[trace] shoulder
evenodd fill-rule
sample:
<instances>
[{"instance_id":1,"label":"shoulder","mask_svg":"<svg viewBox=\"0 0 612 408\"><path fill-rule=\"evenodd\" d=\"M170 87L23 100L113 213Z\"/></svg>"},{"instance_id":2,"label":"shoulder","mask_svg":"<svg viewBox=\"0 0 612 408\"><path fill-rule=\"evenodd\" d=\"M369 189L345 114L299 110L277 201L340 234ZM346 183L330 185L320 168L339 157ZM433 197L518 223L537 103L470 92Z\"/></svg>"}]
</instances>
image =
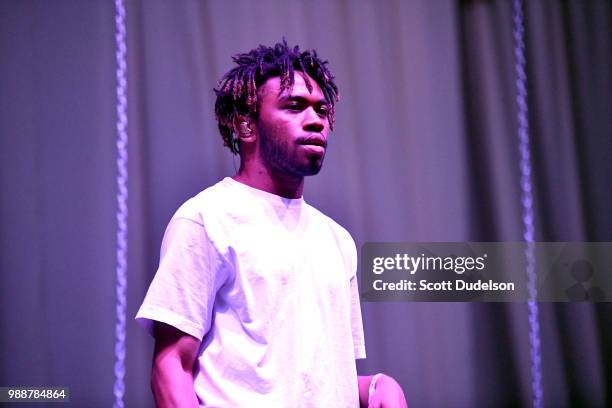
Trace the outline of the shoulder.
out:
<instances>
[{"instance_id":1,"label":"shoulder","mask_svg":"<svg viewBox=\"0 0 612 408\"><path fill-rule=\"evenodd\" d=\"M171 219L186 219L201 225L207 224L209 220L217 218L226 211L226 209L232 202L232 190L223 179L217 183L205 189L196 195L190 198L181 205Z\"/></svg>"},{"instance_id":2,"label":"shoulder","mask_svg":"<svg viewBox=\"0 0 612 408\"><path fill-rule=\"evenodd\" d=\"M166 230L165 236L170 234L173 225L179 225L186 231L191 231L212 246L224 257L230 257L231 248L236 236L236 229L240 224L242 215L239 210L244 204L244 197L234 183L226 178L205 189L182 204L173 216Z\"/></svg>"},{"instance_id":3,"label":"shoulder","mask_svg":"<svg viewBox=\"0 0 612 408\"><path fill-rule=\"evenodd\" d=\"M333 219L321 211L314 207L309 204L306 204L311 217L315 222L324 226L332 231L340 239L344 240L353 244L354 246L354 241L351 235L346 228L345 228Z\"/></svg>"},{"instance_id":4,"label":"shoulder","mask_svg":"<svg viewBox=\"0 0 612 408\"><path fill-rule=\"evenodd\" d=\"M314 224L319 228L331 234L335 240L337 245L341 250L348 261L352 264L351 269L353 269L356 263L357 253L355 241L347 229L330 217L314 207L306 203L313 224Z\"/></svg>"}]
</instances>

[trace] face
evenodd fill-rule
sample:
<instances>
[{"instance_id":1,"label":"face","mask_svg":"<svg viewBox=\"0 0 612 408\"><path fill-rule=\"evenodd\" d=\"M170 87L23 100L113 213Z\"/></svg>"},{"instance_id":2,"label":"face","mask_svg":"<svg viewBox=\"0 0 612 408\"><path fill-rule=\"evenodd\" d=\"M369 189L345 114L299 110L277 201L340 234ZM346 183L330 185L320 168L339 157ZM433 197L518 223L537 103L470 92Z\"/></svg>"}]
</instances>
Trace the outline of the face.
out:
<instances>
[{"instance_id":1,"label":"face","mask_svg":"<svg viewBox=\"0 0 612 408\"><path fill-rule=\"evenodd\" d=\"M308 91L301 72L296 72L294 77L295 81L292 89L279 94L280 86L280 77L274 77L267 80L259 90L259 111L256 125L260 146L260 157L266 166L272 171L286 175L297 177L302 177L316 174L320 171L326 151L329 128L327 116L329 107L319 86L313 79L309 77L310 82L313 86L312 94Z\"/></svg>"}]
</instances>

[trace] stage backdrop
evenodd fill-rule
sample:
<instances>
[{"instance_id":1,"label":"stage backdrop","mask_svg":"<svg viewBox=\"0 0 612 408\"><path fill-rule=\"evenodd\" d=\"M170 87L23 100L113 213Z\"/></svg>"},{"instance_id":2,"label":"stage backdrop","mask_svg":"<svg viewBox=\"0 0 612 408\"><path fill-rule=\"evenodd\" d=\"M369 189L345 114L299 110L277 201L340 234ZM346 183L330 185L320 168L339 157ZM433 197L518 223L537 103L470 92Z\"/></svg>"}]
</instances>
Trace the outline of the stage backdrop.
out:
<instances>
[{"instance_id":1,"label":"stage backdrop","mask_svg":"<svg viewBox=\"0 0 612 408\"><path fill-rule=\"evenodd\" d=\"M341 223L353 234L358 246L367 241L518 241L522 239L511 2L507 1L348 1L132 1L127 2L129 85L129 268L126 403L129 407L152 406L149 381L153 341L132 320L156 269L163 228L182 201L234 172L239 162L223 147L213 115L213 86L231 65L230 55L283 39L319 51L337 77L342 96L326 162L321 175L306 179L305 199ZM115 301L115 89L114 6L112 1L1 1L0 7L0 385L69 385L74 406L110 406L112 401ZM569 2L527 1L527 66L537 239L548 241L612 241L612 124L610 117L612 102L612 13L609 1ZM368 359L357 364L361 373L385 372L398 378L412 407L530 406L532 396L526 304L363 303ZM610 304L541 304L544 406L610 406L612 402L612 316Z\"/></svg>"}]
</instances>

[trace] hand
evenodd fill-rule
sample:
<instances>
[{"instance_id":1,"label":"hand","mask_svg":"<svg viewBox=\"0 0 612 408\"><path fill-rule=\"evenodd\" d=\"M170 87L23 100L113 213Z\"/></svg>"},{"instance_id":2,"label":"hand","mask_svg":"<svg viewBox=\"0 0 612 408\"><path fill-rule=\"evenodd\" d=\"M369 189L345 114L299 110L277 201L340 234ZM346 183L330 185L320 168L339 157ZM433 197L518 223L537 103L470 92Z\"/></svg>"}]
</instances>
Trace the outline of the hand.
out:
<instances>
[{"instance_id":1,"label":"hand","mask_svg":"<svg viewBox=\"0 0 612 408\"><path fill-rule=\"evenodd\" d=\"M377 380L373 394L370 396L368 408L407 408L407 403L402 389L395 379L389 376L383 374Z\"/></svg>"}]
</instances>

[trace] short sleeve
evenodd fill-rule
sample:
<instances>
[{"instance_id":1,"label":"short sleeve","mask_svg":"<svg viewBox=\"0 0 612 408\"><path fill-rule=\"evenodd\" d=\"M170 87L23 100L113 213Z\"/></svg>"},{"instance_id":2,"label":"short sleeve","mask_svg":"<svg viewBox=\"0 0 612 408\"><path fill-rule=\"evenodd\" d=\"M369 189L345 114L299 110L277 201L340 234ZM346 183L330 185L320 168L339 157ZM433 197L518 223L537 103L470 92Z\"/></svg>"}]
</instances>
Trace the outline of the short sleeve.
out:
<instances>
[{"instance_id":1,"label":"short sleeve","mask_svg":"<svg viewBox=\"0 0 612 408\"><path fill-rule=\"evenodd\" d=\"M354 275L350 281L351 303L351 325L353 340L355 359L366 359L366 353L363 329L362 319L358 289L357 277Z\"/></svg>"},{"instance_id":2,"label":"short sleeve","mask_svg":"<svg viewBox=\"0 0 612 408\"><path fill-rule=\"evenodd\" d=\"M351 326L353 341L355 359L366 359L366 353L362 319L358 286L357 273L357 255L356 246L351 236L346 232L348 237L346 242L350 244L347 249L350 261L349 263L350 283L350 306Z\"/></svg>"},{"instance_id":3,"label":"short sleeve","mask_svg":"<svg viewBox=\"0 0 612 408\"><path fill-rule=\"evenodd\" d=\"M153 321L165 323L201 340L210 328L216 294L229 275L230 269L228 262L211 242L206 233L205 227L197 222L186 218L172 218L165 232L161 249L160 264L143 302L136 316L136 320L152 334Z\"/></svg>"}]
</instances>

